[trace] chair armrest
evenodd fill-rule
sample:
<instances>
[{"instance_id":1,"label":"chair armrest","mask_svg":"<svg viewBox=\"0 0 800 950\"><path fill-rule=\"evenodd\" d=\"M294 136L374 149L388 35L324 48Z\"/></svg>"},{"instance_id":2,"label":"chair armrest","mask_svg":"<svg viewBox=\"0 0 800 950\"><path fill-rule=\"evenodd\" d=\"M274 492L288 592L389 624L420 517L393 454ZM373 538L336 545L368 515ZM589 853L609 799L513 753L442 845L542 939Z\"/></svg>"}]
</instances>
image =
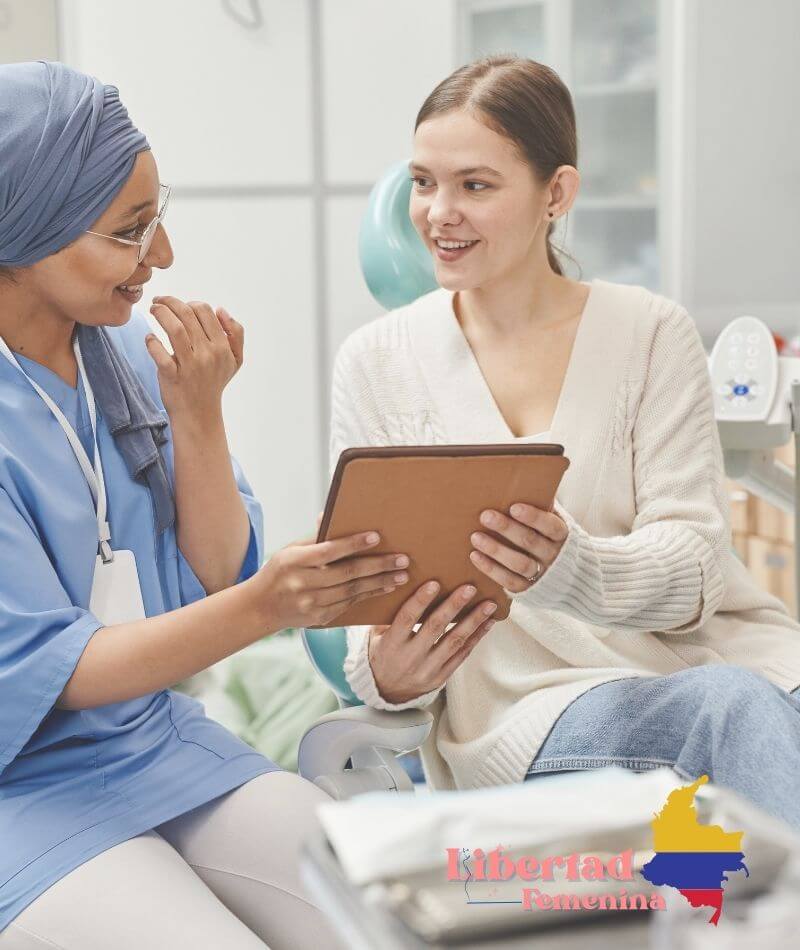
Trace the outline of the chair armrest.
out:
<instances>
[{"instance_id":1,"label":"chair armrest","mask_svg":"<svg viewBox=\"0 0 800 950\"><path fill-rule=\"evenodd\" d=\"M300 775L312 781L324 776L337 775L343 772L349 759L355 769L387 768L397 780L398 786L412 787L402 768L394 762L394 756L387 756L382 750L397 753L416 749L425 741L432 727L433 717L429 712L419 709L392 711L379 710L366 706L356 706L335 711L323 716L307 729L301 740L298 752L298 770Z\"/></svg>"}]
</instances>

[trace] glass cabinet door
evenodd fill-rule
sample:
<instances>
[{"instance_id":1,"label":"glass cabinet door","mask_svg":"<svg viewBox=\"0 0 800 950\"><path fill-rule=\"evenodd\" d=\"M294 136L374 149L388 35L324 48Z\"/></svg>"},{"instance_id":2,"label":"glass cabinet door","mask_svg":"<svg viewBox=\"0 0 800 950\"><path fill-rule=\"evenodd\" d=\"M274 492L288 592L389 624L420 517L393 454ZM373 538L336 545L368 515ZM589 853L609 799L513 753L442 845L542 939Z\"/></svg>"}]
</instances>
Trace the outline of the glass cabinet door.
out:
<instances>
[{"instance_id":1,"label":"glass cabinet door","mask_svg":"<svg viewBox=\"0 0 800 950\"><path fill-rule=\"evenodd\" d=\"M570 88L575 106L579 141L578 168L581 174L581 189L571 212L553 237L577 261L582 279L600 278L627 283L639 283L658 291L661 275L659 256L659 49L658 0L461 0L460 9L463 62L491 53L515 53L553 66ZM578 276L572 263L567 263L567 272Z\"/></svg>"},{"instance_id":2,"label":"glass cabinet door","mask_svg":"<svg viewBox=\"0 0 800 950\"><path fill-rule=\"evenodd\" d=\"M497 53L511 53L545 63L548 53L548 39L546 33L546 12L547 0L528 0L524 3L511 0L473 0L464 11L461 23L463 49L470 51L463 61L471 60Z\"/></svg>"},{"instance_id":3,"label":"glass cabinet door","mask_svg":"<svg viewBox=\"0 0 800 950\"><path fill-rule=\"evenodd\" d=\"M588 275L628 283L641 283L655 290L660 282L657 239L658 189L658 29L656 0L571 0L571 81L579 133L579 167L583 180L575 206L572 245L576 259L585 266Z\"/></svg>"}]
</instances>

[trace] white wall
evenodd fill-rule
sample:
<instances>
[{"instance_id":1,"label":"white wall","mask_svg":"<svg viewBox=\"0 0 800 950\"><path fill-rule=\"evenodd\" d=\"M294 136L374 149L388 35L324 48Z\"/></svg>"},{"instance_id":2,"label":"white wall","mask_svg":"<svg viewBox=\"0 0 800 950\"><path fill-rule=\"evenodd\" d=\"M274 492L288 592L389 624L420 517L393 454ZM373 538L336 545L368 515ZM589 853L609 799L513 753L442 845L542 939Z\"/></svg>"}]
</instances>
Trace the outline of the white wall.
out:
<instances>
[{"instance_id":1,"label":"white wall","mask_svg":"<svg viewBox=\"0 0 800 950\"><path fill-rule=\"evenodd\" d=\"M707 337L711 336L734 316L751 312L774 327L794 334L800 331L800 126L797 122L800 84L800 5L794 0L766 0L761 4L715 0L694 0L689 7L692 88L688 89L693 126L688 141L687 232L682 236L686 270L685 301Z\"/></svg>"},{"instance_id":2,"label":"white wall","mask_svg":"<svg viewBox=\"0 0 800 950\"><path fill-rule=\"evenodd\" d=\"M358 261L357 233L367 201L367 187L390 165L410 155L416 114L429 91L455 67L455 4L450 0L416 0L400 3L377 0L321 0L321 14L324 117L324 176L334 194L328 196L326 210L326 244L328 362L348 333L382 311L364 285ZM362 194L346 194L351 189Z\"/></svg>"},{"instance_id":3,"label":"white wall","mask_svg":"<svg viewBox=\"0 0 800 950\"><path fill-rule=\"evenodd\" d=\"M165 180L179 187L221 185L310 184L311 177L308 5L302 2L264 1L265 23L261 29L247 30L232 19L218 0L139 0L132 6L101 0L66 0L62 4L65 47L70 63L117 86L132 118L148 136Z\"/></svg>"},{"instance_id":4,"label":"white wall","mask_svg":"<svg viewBox=\"0 0 800 950\"><path fill-rule=\"evenodd\" d=\"M250 31L229 17L221 0L138 0L135 7L105 0L59 0L63 60L118 85L135 121L149 136L164 179L176 187L167 223L177 250L175 268L153 280L152 291L226 304L247 329L247 360L225 399L230 439L266 509L269 548L311 533L327 487L328 382L334 351L348 333L380 312L363 283L357 257L357 233L371 184L384 168L409 153L414 116L427 92L456 65L456 0L260 0L264 24ZM686 121L674 149L683 153L686 187L676 196L683 210L681 231L675 237L682 277L675 292L691 311L708 342L730 317L749 310L781 329L800 327L800 250L796 221L800 218L799 131L794 119L800 67L794 46L800 29L800 5L793 0L766 0L761 6L724 0L674 0L684 14L677 37L687 69L674 83L686 85ZM0 0L0 53L3 49L2 10L13 7L20 16L43 16L53 5L47 0ZM47 27L39 27L39 45L20 47L19 59L49 56ZM247 16L251 3L231 0L229 5Z\"/></svg>"},{"instance_id":5,"label":"white wall","mask_svg":"<svg viewBox=\"0 0 800 950\"><path fill-rule=\"evenodd\" d=\"M61 0L62 59L118 86L132 117L149 138L163 178L175 188L167 222L177 257L172 270L154 276L148 295L168 293L225 305L246 327L246 362L225 397L229 441L266 509L268 549L312 533L327 490L328 385L334 350L350 331L381 312L364 285L357 258L357 232L369 189L384 168L409 153L414 116L425 95L453 66L453 0L408 0L402 4L367 0L261 0L263 25L251 31L232 20L219 0L138 0L134 9L104 0ZM247 16L251 5L233 0L232 6Z\"/></svg>"},{"instance_id":6,"label":"white wall","mask_svg":"<svg viewBox=\"0 0 800 950\"><path fill-rule=\"evenodd\" d=\"M177 255L172 269L155 275L150 293L170 293L182 299L206 299L223 305L245 325L245 364L226 390L224 402L226 426L232 451L240 461L268 515L268 544L271 549L295 537L309 535L313 530L319 495L318 381L315 370L314 275L305 250L312 246L312 217L309 197L195 197L177 201L169 210L169 232Z\"/></svg>"},{"instance_id":7,"label":"white wall","mask_svg":"<svg viewBox=\"0 0 800 950\"><path fill-rule=\"evenodd\" d=\"M414 118L425 97L453 67L455 58L454 5L448 0L321 0L325 115L325 159L328 182L340 184L374 181L388 165L410 154Z\"/></svg>"},{"instance_id":8,"label":"white wall","mask_svg":"<svg viewBox=\"0 0 800 950\"><path fill-rule=\"evenodd\" d=\"M0 63L20 62L39 59L48 59L53 60L58 58L58 38L56 8L56 0L0 0Z\"/></svg>"}]
</instances>

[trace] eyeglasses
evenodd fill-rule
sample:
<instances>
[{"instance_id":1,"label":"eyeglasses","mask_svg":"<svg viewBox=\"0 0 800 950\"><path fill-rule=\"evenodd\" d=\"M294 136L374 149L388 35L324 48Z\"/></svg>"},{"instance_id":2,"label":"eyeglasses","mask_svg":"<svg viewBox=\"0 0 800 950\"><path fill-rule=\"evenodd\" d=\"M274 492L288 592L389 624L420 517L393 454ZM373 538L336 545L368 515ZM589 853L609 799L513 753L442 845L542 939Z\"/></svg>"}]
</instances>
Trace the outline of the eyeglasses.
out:
<instances>
[{"instance_id":1,"label":"eyeglasses","mask_svg":"<svg viewBox=\"0 0 800 950\"><path fill-rule=\"evenodd\" d=\"M159 184L159 198L158 213L145 227L140 238L136 239L123 238L88 230L85 233L106 238L125 245L138 246L138 254L137 263L141 263L149 251L158 226L162 223L167 207L171 191L171 186L164 184Z\"/></svg>"}]
</instances>

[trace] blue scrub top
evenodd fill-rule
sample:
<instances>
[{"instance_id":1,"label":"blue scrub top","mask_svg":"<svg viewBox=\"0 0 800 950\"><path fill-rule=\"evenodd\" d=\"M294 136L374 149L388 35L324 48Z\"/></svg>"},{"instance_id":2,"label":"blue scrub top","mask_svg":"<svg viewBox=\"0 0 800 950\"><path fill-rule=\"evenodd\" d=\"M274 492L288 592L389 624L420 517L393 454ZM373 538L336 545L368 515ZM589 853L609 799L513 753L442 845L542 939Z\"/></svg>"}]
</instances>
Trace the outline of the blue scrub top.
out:
<instances>
[{"instance_id":1,"label":"blue scrub top","mask_svg":"<svg viewBox=\"0 0 800 950\"><path fill-rule=\"evenodd\" d=\"M97 545L96 519L89 488L62 428L26 378L4 358L0 358L0 932L46 888L94 855L200 805L278 766L206 716L202 704L169 688L128 701L74 712L54 706L100 622L88 609ZM133 550L148 618L196 601L207 594L178 548L174 527L156 535L150 491L133 481L98 409L98 442L105 476L113 548ZM20 357L22 367L58 404L93 458L91 430L83 385L75 389L42 365ZM135 312L127 325L108 330L164 414L156 370L143 342L149 327L144 316ZM234 459L237 483L251 523L250 542L238 580L252 576L263 559L263 527L260 507ZM163 452L174 484L172 439Z\"/></svg>"}]
</instances>

